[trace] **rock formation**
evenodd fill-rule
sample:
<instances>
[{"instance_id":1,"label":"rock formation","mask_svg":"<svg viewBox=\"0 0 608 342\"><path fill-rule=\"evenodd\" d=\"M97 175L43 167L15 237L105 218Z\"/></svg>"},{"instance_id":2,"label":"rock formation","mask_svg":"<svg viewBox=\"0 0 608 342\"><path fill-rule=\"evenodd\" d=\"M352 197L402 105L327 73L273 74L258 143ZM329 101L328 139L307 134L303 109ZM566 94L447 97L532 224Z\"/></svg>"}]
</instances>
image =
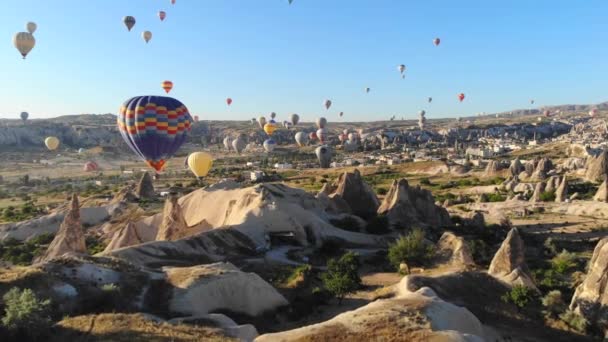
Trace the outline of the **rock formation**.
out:
<instances>
[{"instance_id":1,"label":"rock formation","mask_svg":"<svg viewBox=\"0 0 608 342\"><path fill-rule=\"evenodd\" d=\"M519 158L515 158L511 163L509 167L509 175L514 176L518 176L521 172L525 171L525 167L522 164Z\"/></svg>"},{"instance_id":2,"label":"rock formation","mask_svg":"<svg viewBox=\"0 0 608 342\"><path fill-rule=\"evenodd\" d=\"M606 335L608 334L608 321L604 318L608 317L608 238L603 238L596 246L592 257L589 263L588 272L582 284L577 287L570 305L570 309L586 318L588 322L594 325Z\"/></svg>"},{"instance_id":3,"label":"rock formation","mask_svg":"<svg viewBox=\"0 0 608 342\"><path fill-rule=\"evenodd\" d=\"M521 285L536 289L525 260L525 255L524 244L517 229L513 228L508 234L506 238L492 260L488 272L489 274L510 285Z\"/></svg>"},{"instance_id":4,"label":"rock formation","mask_svg":"<svg viewBox=\"0 0 608 342\"><path fill-rule=\"evenodd\" d=\"M157 197L154 189L153 180L149 173L145 172L142 176L136 189L137 196L141 199L151 199Z\"/></svg>"},{"instance_id":5,"label":"rock formation","mask_svg":"<svg viewBox=\"0 0 608 342\"><path fill-rule=\"evenodd\" d=\"M532 179L539 180L543 180L547 178L547 174L553 169L553 165L552 161L548 158L547 157L543 157L543 158L539 160L532 175L531 174Z\"/></svg>"},{"instance_id":6,"label":"rock formation","mask_svg":"<svg viewBox=\"0 0 608 342\"><path fill-rule=\"evenodd\" d=\"M167 283L174 287L168 308L173 312L178 312L188 315L203 315L220 310L226 310L255 317L263 313L288 304L287 300L270 285L255 273L244 273L230 263L217 263L184 268L165 268Z\"/></svg>"},{"instance_id":7,"label":"rock formation","mask_svg":"<svg viewBox=\"0 0 608 342\"><path fill-rule=\"evenodd\" d=\"M586 163L585 169L585 179L592 182L598 182L604 180L604 176L608 175L608 150L603 150L597 157L589 156Z\"/></svg>"},{"instance_id":8,"label":"rock formation","mask_svg":"<svg viewBox=\"0 0 608 342\"><path fill-rule=\"evenodd\" d=\"M561 180L560 184L555 193L556 198L555 199L556 202L565 202L568 197L568 182L566 176L563 176L562 180Z\"/></svg>"},{"instance_id":9,"label":"rock formation","mask_svg":"<svg viewBox=\"0 0 608 342\"><path fill-rule=\"evenodd\" d=\"M130 186L125 186L117 193L111 201L110 203L113 204L117 204L123 202L129 203L130 202L135 202L137 198L137 197L133 191L133 188Z\"/></svg>"},{"instance_id":10,"label":"rock formation","mask_svg":"<svg viewBox=\"0 0 608 342\"><path fill-rule=\"evenodd\" d=\"M362 178L359 171L356 168L353 173L345 172L338 178L335 194L339 194L342 199L346 201L354 214L366 219L375 216L379 206L379 201L373 190Z\"/></svg>"},{"instance_id":11,"label":"rock formation","mask_svg":"<svg viewBox=\"0 0 608 342\"><path fill-rule=\"evenodd\" d=\"M602 182L593 198L595 201L608 202L608 175L604 175L604 181Z\"/></svg>"},{"instance_id":12,"label":"rock formation","mask_svg":"<svg viewBox=\"0 0 608 342\"><path fill-rule=\"evenodd\" d=\"M66 214L57 234L49 246L45 254L36 261L40 262L50 260L54 258L59 257L67 253L80 253L87 254L86 246L84 234L80 219L80 210L78 198L76 194L73 194L70 206L70 209Z\"/></svg>"},{"instance_id":13,"label":"rock formation","mask_svg":"<svg viewBox=\"0 0 608 342\"><path fill-rule=\"evenodd\" d=\"M461 237L459 237L450 232L445 232L441 237L437 244L438 250L438 254L442 262L463 269L469 268L475 265L471 252L465 240Z\"/></svg>"},{"instance_id":14,"label":"rock formation","mask_svg":"<svg viewBox=\"0 0 608 342\"><path fill-rule=\"evenodd\" d=\"M157 241L165 241L176 240L187 236L188 227L181 207L178 202L178 198L175 196L170 196L165 203L163 214L163 220L159 228L156 238Z\"/></svg>"},{"instance_id":15,"label":"rock formation","mask_svg":"<svg viewBox=\"0 0 608 342\"><path fill-rule=\"evenodd\" d=\"M391 227L407 228L408 229L418 227L444 227L452 225L448 213L446 209L434 204L434 199L430 191L418 187L410 187L406 179L400 179L399 181L395 180L378 210L378 214L387 216Z\"/></svg>"},{"instance_id":16,"label":"rock formation","mask_svg":"<svg viewBox=\"0 0 608 342\"><path fill-rule=\"evenodd\" d=\"M509 176L509 178L504 181L501 186L502 189L508 192L513 192L519 183L519 178L516 174L515 176Z\"/></svg>"},{"instance_id":17,"label":"rock formation","mask_svg":"<svg viewBox=\"0 0 608 342\"><path fill-rule=\"evenodd\" d=\"M123 228L118 231L114 233L112 239L103 252L109 252L118 249L135 245L139 244L144 242L142 238L138 234L135 224L129 221Z\"/></svg>"},{"instance_id":18,"label":"rock formation","mask_svg":"<svg viewBox=\"0 0 608 342\"><path fill-rule=\"evenodd\" d=\"M555 192L559 186L560 184L561 178L558 176L552 176L547 180L545 190L543 191L550 192Z\"/></svg>"},{"instance_id":19,"label":"rock formation","mask_svg":"<svg viewBox=\"0 0 608 342\"><path fill-rule=\"evenodd\" d=\"M464 217L464 221L463 223L467 226L481 229L485 228L485 218L483 214L479 211L471 212L468 216Z\"/></svg>"},{"instance_id":20,"label":"rock formation","mask_svg":"<svg viewBox=\"0 0 608 342\"><path fill-rule=\"evenodd\" d=\"M529 201L532 202L542 202L541 197L541 196L545 191L546 186L545 182L544 182L540 181L542 182L537 183L535 188L534 191L534 192Z\"/></svg>"},{"instance_id":21,"label":"rock formation","mask_svg":"<svg viewBox=\"0 0 608 342\"><path fill-rule=\"evenodd\" d=\"M497 161L493 160L490 160L487 165L484 173L484 177L496 177L498 174L499 169L499 165Z\"/></svg>"}]
</instances>

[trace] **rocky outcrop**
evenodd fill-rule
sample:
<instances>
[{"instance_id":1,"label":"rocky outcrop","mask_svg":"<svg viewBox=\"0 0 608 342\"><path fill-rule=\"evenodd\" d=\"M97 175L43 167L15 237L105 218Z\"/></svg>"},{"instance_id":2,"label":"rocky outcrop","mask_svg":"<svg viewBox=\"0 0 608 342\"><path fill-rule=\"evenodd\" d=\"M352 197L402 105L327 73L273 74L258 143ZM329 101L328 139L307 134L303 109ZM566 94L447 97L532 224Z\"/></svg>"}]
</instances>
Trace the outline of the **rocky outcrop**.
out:
<instances>
[{"instance_id":1,"label":"rocky outcrop","mask_svg":"<svg viewBox=\"0 0 608 342\"><path fill-rule=\"evenodd\" d=\"M476 211L471 213L464 217L464 222L463 222L466 226L481 229L485 228L485 218L482 212L478 211Z\"/></svg>"},{"instance_id":2,"label":"rocky outcrop","mask_svg":"<svg viewBox=\"0 0 608 342\"><path fill-rule=\"evenodd\" d=\"M168 241L180 239L193 234L189 234L188 230L188 225L184 217L181 206L179 205L177 196L171 196L166 200L163 215L163 220L159 228L156 238L157 241Z\"/></svg>"},{"instance_id":3,"label":"rocky outcrop","mask_svg":"<svg viewBox=\"0 0 608 342\"><path fill-rule=\"evenodd\" d=\"M375 216L380 204L378 199L372 188L363 180L359 171L356 168L353 173L347 172L344 173L338 178L337 183L336 190L333 194L338 194L342 199L346 201L354 214L366 219Z\"/></svg>"},{"instance_id":4,"label":"rocky outcrop","mask_svg":"<svg viewBox=\"0 0 608 342\"><path fill-rule=\"evenodd\" d=\"M595 201L608 202L608 175L604 176L604 181L602 182L593 198Z\"/></svg>"},{"instance_id":5,"label":"rocky outcrop","mask_svg":"<svg viewBox=\"0 0 608 342\"><path fill-rule=\"evenodd\" d=\"M145 172L142 176L137 186L136 191L137 196L141 199L151 199L157 197L154 189L153 180L149 173Z\"/></svg>"},{"instance_id":6,"label":"rocky outcrop","mask_svg":"<svg viewBox=\"0 0 608 342\"><path fill-rule=\"evenodd\" d=\"M131 246L137 245L145 241L139 236L135 223L129 222L122 228L114 233L112 239L103 252L109 252L118 249Z\"/></svg>"},{"instance_id":7,"label":"rocky outcrop","mask_svg":"<svg viewBox=\"0 0 608 342\"><path fill-rule=\"evenodd\" d=\"M535 169L531 176L532 179L539 180L545 180L547 177L549 172L554 169L552 161L548 158L546 157L541 158L536 165Z\"/></svg>"},{"instance_id":8,"label":"rocky outcrop","mask_svg":"<svg viewBox=\"0 0 608 342\"><path fill-rule=\"evenodd\" d=\"M69 212L66 214L57 234L42 257L37 260L39 262L50 260L61 256L67 253L77 253L87 254L86 246L83 228L80 221L80 210L78 198L76 194L73 193Z\"/></svg>"},{"instance_id":9,"label":"rocky outcrop","mask_svg":"<svg viewBox=\"0 0 608 342\"><path fill-rule=\"evenodd\" d=\"M126 186L121 189L114 197L111 201L110 203L112 204L125 203L135 202L137 199L137 195L133 192L133 188L130 186Z\"/></svg>"},{"instance_id":10,"label":"rocky outcrop","mask_svg":"<svg viewBox=\"0 0 608 342\"><path fill-rule=\"evenodd\" d=\"M598 182L603 181L605 176L608 175L608 150L603 150L597 157L591 156L588 157L585 168L585 179L591 182Z\"/></svg>"},{"instance_id":11,"label":"rocky outcrop","mask_svg":"<svg viewBox=\"0 0 608 342\"><path fill-rule=\"evenodd\" d=\"M386 215L389 221L390 226L409 229L417 227L446 227L452 224L446 209L436 205L433 197L430 191L418 187L410 187L406 179L395 180L378 210L378 215Z\"/></svg>"},{"instance_id":12,"label":"rocky outcrop","mask_svg":"<svg viewBox=\"0 0 608 342\"><path fill-rule=\"evenodd\" d=\"M513 228L508 234L506 238L492 260L488 272L491 275L511 286L516 285L521 285L536 289L525 260L525 255L524 244L517 229Z\"/></svg>"},{"instance_id":13,"label":"rocky outcrop","mask_svg":"<svg viewBox=\"0 0 608 342\"><path fill-rule=\"evenodd\" d=\"M555 192L559 186L561 181L561 178L558 176L552 176L547 180L545 190L543 191L550 192Z\"/></svg>"},{"instance_id":14,"label":"rocky outcrop","mask_svg":"<svg viewBox=\"0 0 608 342\"><path fill-rule=\"evenodd\" d=\"M521 172L525 171L525 167L522 164L519 158L515 158L511 163L509 167L509 175L514 176L512 177L518 176Z\"/></svg>"},{"instance_id":15,"label":"rocky outcrop","mask_svg":"<svg viewBox=\"0 0 608 342\"><path fill-rule=\"evenodd\" d=\"M544 182L541 182L537 183L533 193L529 201L532 202L542 202L541 196L545 191L546 185Z\"/></svg>"},{"instance_id":16,"label":"rocky outcrop","mask_svg":"<svg viewBox=\"0 0 608 342\"><path fill-rule=\"evenodd\" d=\"M519 183L519 178L516 174L515 176L509 176L509 178L504 181L501 186L502 189L508 192L514 192L516 188Z\"/></svg>"},{"instance_id":17,"label":"rocky outcrop","mask_svg":"<svg viewBox=\"0 0 608 342\"><path fill-rule=\"evenodd\" d=\"M490 160L487 165L484 172L484 177L496 177L500 168L498 162L494 160Z\"/></svg>"},{"instance_id":18,"label":"rocky outcrop","mask_svg":"<svg viewBox=\"0 0 608 342\"><path fill-rule=\"evenodd\" d=\"M165 268L167 283L173 287L171 298L169 302L169 307L172 312L178 312L190 315L203 315L220 310L244 314L254 317L288 304L286 299L255 273L244 273L230 263L216 263L184 268Z\"/></svg>"},{"instance_id":19,"label":"rocky outcrop","mask_svg":"<svg viewBox=\"0 0 608 342\"><path fill-rule=\"evenodd\" d=\"M475 264L470 250L465 240L461 237L459 237L450 232L445 232L441 237L437 244L438 254L441 262L445 264L449 264L450 266L454 266L460 269L466 269L474 266Z\"/></svg>"},{"instance_id":20,"label":"rocky outcrop","mask_svg":"<svg viewBox=\"0 0 608 342\"><path fill-rule=\"evenodd\" d=\"M565 202L568 197L568 182L566 176L563 176L559 186L555 192L555 202Z\"/></svg>"},{"instance_id":21,"label":"rocky outcrop","mask_svg":"<svg viewBox=\"0 0 608 342\"><path fill-rule=\"evenodd\" d=\"M608 317L608 238L603 238L596 246L592 257L589 263L588 272L582 284L577 287L570 305L570 309L586 318L588 322L594 325L608 337L608 322L605 317Z\"/></svg>"}]
</instances>

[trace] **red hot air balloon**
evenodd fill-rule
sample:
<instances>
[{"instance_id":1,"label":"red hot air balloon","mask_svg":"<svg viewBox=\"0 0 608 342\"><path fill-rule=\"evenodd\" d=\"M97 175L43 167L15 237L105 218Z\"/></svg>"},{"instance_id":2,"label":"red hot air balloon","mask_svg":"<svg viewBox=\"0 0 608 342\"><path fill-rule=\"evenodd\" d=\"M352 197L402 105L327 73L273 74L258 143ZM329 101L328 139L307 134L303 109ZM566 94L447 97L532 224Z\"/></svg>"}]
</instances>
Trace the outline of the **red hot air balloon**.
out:
<instances>
[{"instance_id":1,"label":"red hot air balloon","mask_svg":"<svg viewBox=\"0 0 608 342\"><path fill-rule=\"evenodd\" d=\"M231 98L227 98L226 101L227 105L230 106L232 104L233 100Z\"/></svg>"},{"instance_id":2,"label":"red hot air balloon","mask_svg":"<svg viewBox=\"0 0 608 342\"><path fill-rule=\"evenodd\" d=\"M171 91L173 87L173 83L170 81L165 81L163 82L162 83L162 88L164 89L167 94Z\"/></svg>"},{"instance_id":3,"label":"red hot air balloon","mask_svg":"<svg viewBox=\"0 0 608 342\"><path fill-rule=\"evenodd\" d=\"M176 0L170 0L170 1L173 6L176 2Z\"/></svg>"},{"instance_id":4,"label":"red hot air balloon","mask_svg":"<svg viewBox=\"0 0 608 342\"><path fill-rule=\"evenodd\" d=\"M465 99L465 95L464 93L460 93L458 96L459 101L461 102Z\"/></svg>"},{"instance_id":5,"label":"red hot air balloon","mask_svg":"<svg viewBox=\"0 0 608 342\"><path fill-rule=\"evenodd\" d=\"M439 46L441 42L441 39L439 38L435 38L433 42L435 46Z\"/></svg>"},{"instance_id":6,"label":"red hot air balloon","mask_svg":"<svg viewBox=\"0 0 608 342\"><path fill-rule=\"evenodd\" d=\"M309 135L309 139L312 141L316 140L317 139L317 135L316 132L311 132Z\"/></svg>"},{"instance_id":7,"label":"red hot air balloon","mask_svg":"<svg viewBox=\"0 0 608 342\"><path fill-rule=\"evenodd\" d=\"M165 21L164 20L166 17L166 12L164 11L160 11L159 10L158 15L161 21Z\"/></svg>"}]
</instances>

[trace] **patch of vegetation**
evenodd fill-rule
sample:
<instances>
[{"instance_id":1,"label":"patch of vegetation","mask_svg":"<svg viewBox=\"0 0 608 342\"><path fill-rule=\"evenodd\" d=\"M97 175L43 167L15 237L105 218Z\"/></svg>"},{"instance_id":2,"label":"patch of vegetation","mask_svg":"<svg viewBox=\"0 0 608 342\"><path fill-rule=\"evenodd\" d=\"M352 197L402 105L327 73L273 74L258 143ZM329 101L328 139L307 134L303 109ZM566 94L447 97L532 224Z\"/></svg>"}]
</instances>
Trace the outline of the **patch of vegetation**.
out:
<instances>
[{"instance_id":1,"label":"patch of vegetation","mask_svg":"<svg viewBox=\"0 0 608 342\"><path fill-rule=\"evenodd\" d=\"M91 255L93 255L101 252L106 249L106 244L100 239L94 236L87 236L85 242L86 242L87 252Z\"/></svg>"},{"instance_id":2,"label":"patch of vegetation","mask_svg":"<svg viewBox=\"0 0 608 342\"><path fill-rule=\"evenodd\" d=\"M544 312L545 316L552 317L556 317L565 310L567 306L562 297L562 293L558 290L554 290L545 295L542 299L542 304L545 309Z\"/></svg>"},{"instance_id":3,"label":"patch of vegetation","mask_svg":"<svg viewBox=\"0 0 608 342\"><path fill-rule=\"evenodd\" d=\"M346 295L359 289L361 285L361 280L358 274L358 270L360 266L360 262L357 254L352 252L348 252L338 259L330 259L327 265L327 272L322 274L321 278L327 291L338 298L340 304Z\"/></svg>"},{"instance_id":4,"label":"patch of vegetation","mask_svg":"<svg viewBox=\"0 0 608 342\"><path fill-rule=\"evenodd\" d=\"M522 309L535 300L536 296L534 290L522 285L515 285L511 290L507 292L502 296L501 295L501 300L506 303L511 303L515 305L520 309Z\"/></svg>"},{"instance_id":5,"label":"patch of vegetation","mask_svg":"<svg viewBox=\"0 0 608 342\"><path fill-rule=\"evenodd\" d=\"M596 193L598 189L598 185L591 182L582 182L576 183L570 182L568 185L568 193L572 194L578 192L580 200L589 200L593 198Z\"/></svg>"},{"instance_id":6,"label":"patch of vegetation","mask_svg":"<svg viewBox=\"0 0 608 342\"><path fill-rule=\"evenodd\" d=\"M40 300L31 289L20 289L15 287L10 290L2 297L5 304L5 314L2 320L2 324L16 340L40 340L49 333L52 323L50 316L50 312L51 300Z\"/></svg>"},{"instance_id":7,"label":"patch of vegetation","mask_svg":"<svg viewBox=\"0 0 608 342\"><path fill-rule=\"evenodd\" d=\"M401 263L405 263L409 266L414 265L422 265L434 256L434 247L426 242L423 231L419 229L415 229L407 235L401 237L393 244L389 245L388 258L391 264L398 270Z\"/></svg>"},{"instance_id":8,"label":"patch of vegetation","mask_svg":"<svg viewBox=\"0 0 608 342\"><path fill-rule=\"evenodd\" d=\"M555 196L555 192L552 191L550 192L546 191L540 194L540 200L544 202L551 202L555 201L556 195Z\"/></svg>"},{"instance_id":9,"label":"patch of vegetation","mask_svg":"<svg viewBox=\"0 0 608 342\"><path fill-rule=\"evenodd\" d=\"M577 261L576 263L577 258L575 254L571 253L564 249L562 252L555 256L551 261L552 269L556 272L562 275L569 271L577 266Z\"/></svg>"},{"instance_id":10,"label":"patch of vegetation","mask_svg":"<svg viewBox=\"0 0 608 342\"><path fill-rule=\"evenodd\" d=\"M389 222L388 218L384 215L379 215L370 219L367 224L365 228L367 233L372 234L379 235L386 234L390 232L389 226Z\"/></svg>"},{"instance_id":11,"label":"patch of vegetation","mask_svg":"<svg viewBox=\"0 0 608 342\"><path fill-rule=\"evenodd\" d=\"M19 265L23 266L31 264L34 258L44 253L49 243L53 240L54 234L44 233L33 238L26 242L22 242L12 238L7 239L0 243L0 260L10 263L14 265Z\"/></svg>"},{"instance_id":12,"label":"patch of vegetation","mask_svg":"<svg viewBox=\"0 0 608 342\"><path fill-rule=\"evenodd\" d=\"M506 196L498 192L494 192L496 193L487 194L487 198L486 196L487 202L503 202L506 200Z\"/></svg>"},{"instance_id":13,"label":"patch of vegetation","mask_svg":"<svg viewBox=\"0 0 608 342\"><path fill-rule=\"evenodd\" d=\"M478 239L474 239L466 241L473 258L476 264L480 265L484 265L488 264L491 260L492 256L492 252L491 247L484 240Z\"/></svg>"},{"instance_id":14,"label":"patch of vegetation","mask_svg":"<svg viewBox=\"0 0 608 342\"><path fill-rule=\"evenodd\" d=\"M376 189L376 193L379 195L383 196L387 194L388 192L387 188L383 187L379 187Z\"/></svg>"},{"instance_id":15,"label":"patch of vegetation","mask_svg":"<svg viewBox=\"0 0 608 342\"><path fill-rule=\"evenodd\" d=\"M564 322L571 328L580 333L585 333L589 324L589 323L585 318L571 310L566 311L558 317Z\"/></svg>"},{"instance_id":16,"label":"patch of vegetation","mask_svg":"<svg viewBox=\"0 0 608 342\"><path fill-rule=\"evenodd\" d=\"M18 222L28 220L36 217L44 213L42 209L34 205L33 201L29 201L22 204L20 208L15 208L14 206L10 206L4 209L1 217L3 221L8 222Z\"/></svg>"},{"instance_id":17,"label":"patch of vegetation","mask_svg":"<svg viewBox=\"0 0 608 342\"><path fill-rule=\"evenodd\" d=\"M349 216L346 216L340 219L330 219L330 223L336 227L337 227L344 230L355 232L360 232L360 228L359 221L353 217Z\"/></svg>"},{"instance_id":18,"label":"patch of vegetation","mask_svg":"<svg viewBox=\"0 0 608 342\"><path fill-rule=\"evenodd\" d=\"M421 178L420 180L420 184L423 185L431 186L432 184L429 178Z\"/></svg>"}]
</instances>

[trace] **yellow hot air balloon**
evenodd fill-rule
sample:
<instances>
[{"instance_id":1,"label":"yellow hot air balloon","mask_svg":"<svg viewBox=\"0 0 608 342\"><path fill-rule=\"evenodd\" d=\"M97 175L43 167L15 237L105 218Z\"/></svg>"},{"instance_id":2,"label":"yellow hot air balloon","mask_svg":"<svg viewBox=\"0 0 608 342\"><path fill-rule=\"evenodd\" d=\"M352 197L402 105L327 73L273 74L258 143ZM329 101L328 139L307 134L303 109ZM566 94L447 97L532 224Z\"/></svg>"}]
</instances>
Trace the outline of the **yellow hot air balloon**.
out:
<instances>
[{"instance_id":1,"label":"yellow hot air balloon","mask_svg":"<svg viewBox=\"0 0 608 342\"><path fill-rule=\"evenodd\" d=\"M213 159L211 155L207 153L203 152L196 152L191 154L188 158L188 165L193 174L198 178L206 177L212 167L213 163Z\"/></svg>"},{"instance_id":2,"label":"yellow hot air balloon","mask_svg":"<svg viewBox=\"0 0 608 342\"><path fill-rule=\"evenodd\" d=\"M277 129L278 128L274 120L271 120L271 121L265 124L263 130L264 128L264 130L268 136L271 136Z\"/></svg>"},{"instance_id":3,"label":"yellow hot air balloon","mask_svg":"<svg viewBox=\"0 0 608 342\"><path fill-rule=\"evenodd\" d=\"M47 148L52 151L56 150L59 146L60 142L58 138L51 136L52 137L47 137L44 142Z\"/></svg>"}]
</instances>

